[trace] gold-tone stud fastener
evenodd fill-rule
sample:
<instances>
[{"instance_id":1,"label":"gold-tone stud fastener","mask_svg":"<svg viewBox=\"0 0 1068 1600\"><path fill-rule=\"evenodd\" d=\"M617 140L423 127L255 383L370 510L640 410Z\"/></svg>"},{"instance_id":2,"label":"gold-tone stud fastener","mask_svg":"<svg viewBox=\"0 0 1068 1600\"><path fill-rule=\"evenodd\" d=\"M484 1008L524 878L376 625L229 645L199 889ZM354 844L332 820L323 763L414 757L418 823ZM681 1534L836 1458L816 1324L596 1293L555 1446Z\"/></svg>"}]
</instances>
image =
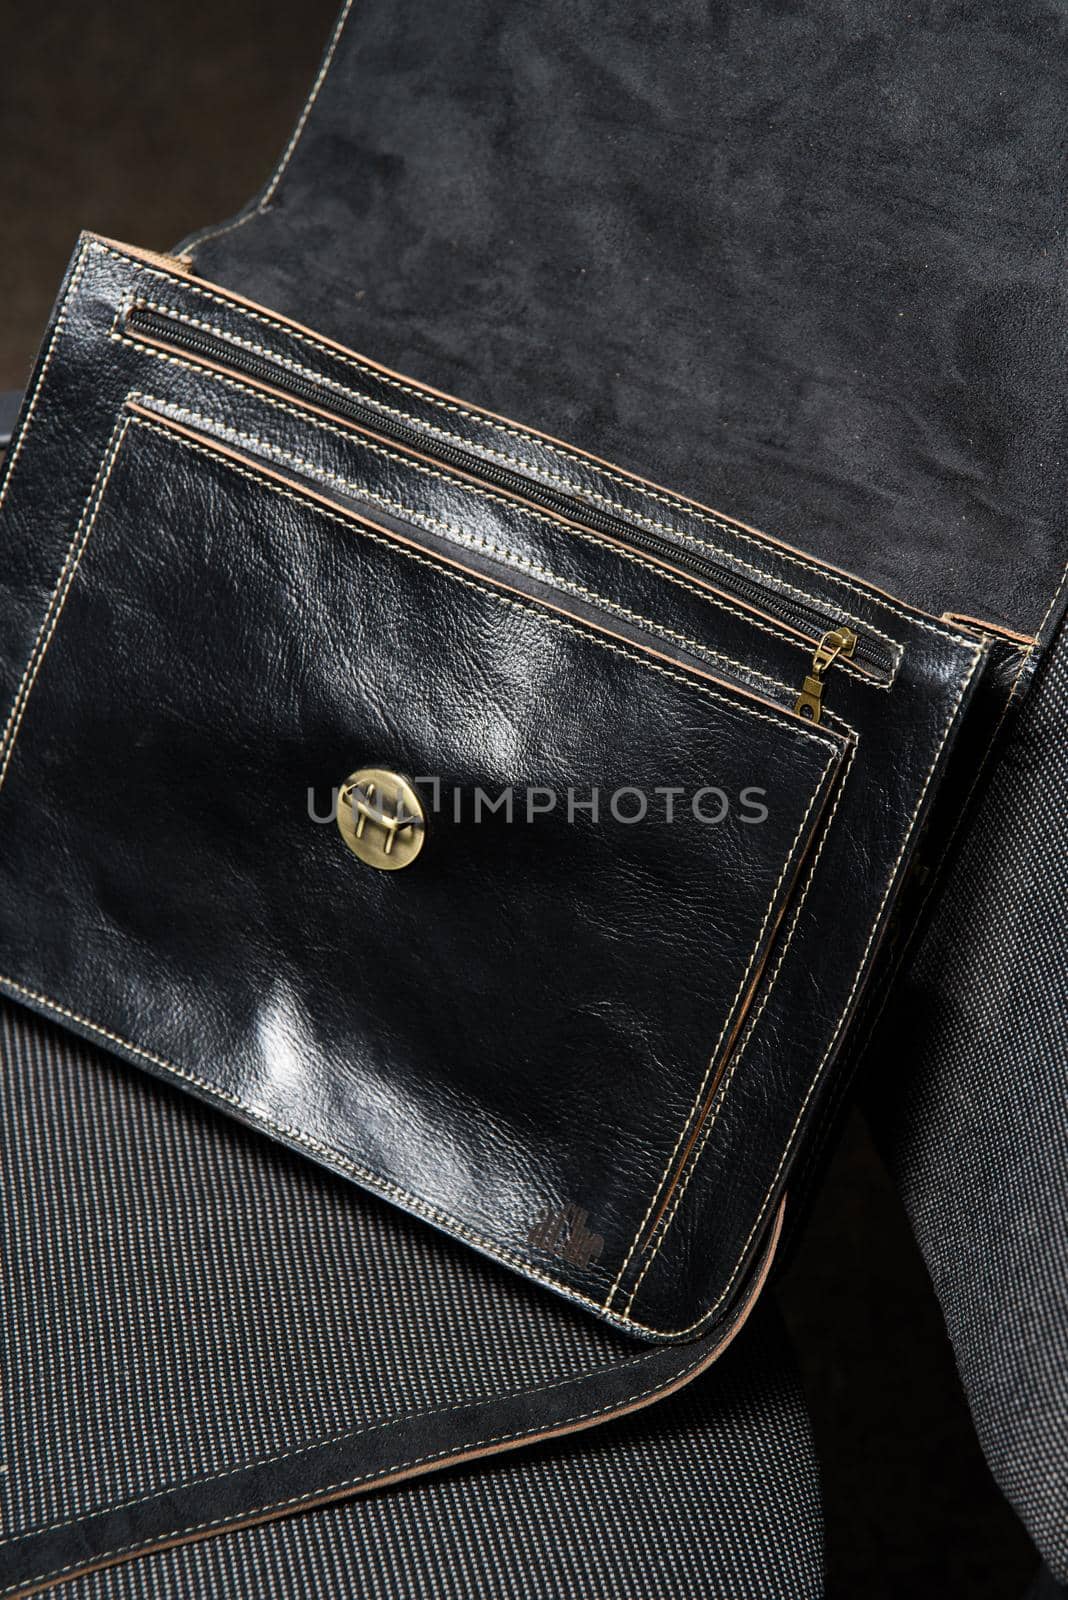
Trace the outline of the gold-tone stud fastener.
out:
<instances>
[{"instance_id":1,"label":"gold-tone stud fastener","mask_svg":"<svg viewBox=\"0 0 1068 1600\"><path fill-rule=\"evenodd\" d=\"M412 784L399 774L385 769L367 768L356 771L344 780L338 796L337 823L342 837L349 848L364 863L379 870L394 871L410 865L420 853L426 837L425 815L422 803Z\"/></svg>"}]
</instances>

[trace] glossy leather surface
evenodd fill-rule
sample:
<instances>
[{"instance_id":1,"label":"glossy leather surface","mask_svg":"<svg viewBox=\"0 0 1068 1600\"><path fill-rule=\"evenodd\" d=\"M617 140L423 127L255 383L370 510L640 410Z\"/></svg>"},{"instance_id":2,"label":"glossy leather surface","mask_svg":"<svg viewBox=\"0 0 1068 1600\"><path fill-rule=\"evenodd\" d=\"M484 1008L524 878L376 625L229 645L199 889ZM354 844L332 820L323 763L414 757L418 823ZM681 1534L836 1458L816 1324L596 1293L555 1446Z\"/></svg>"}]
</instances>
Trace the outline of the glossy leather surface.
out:
<instances>
[{"instance_id":1,"label":"glossy leather surface","mask_svg":"<svg viewBox=\"0 0 1068 1600\"><path fill-rule=\"evenodd\" d=\"M992 681L990 641L924 616L731 522L617 474L572 450L426 391L154 260L88 238L76 258L10 462L0 523L2 688L11 712L0 757L3 895L0 968L7 991L204 1095L637 1334L689 1336L729 1315L837 1058L966 707ZM368 873L306 805L365 763L472 788L717 787L767 789L765 824L571 825L559 814L513 825L435 818L423 857L403 874ZM846 666L828 675L825 723L815 730L790 711L812 647L776 617L787 600L875 642L886 670ZM132 335L124 321L132 304L150 305L277 364L272 389ZM573 494L575 519L552 516L431 461L447 442ZM675 571L578 526L584 503L661 534L680 553ZM355 393L426 437L418 457L328 415L339 395ZM714 545L724 578L714 591L684 572L688 554ZM281 392L297 367L323 390L314 412ZM766 610L731 593L731 576L764 592ZM1003 649L1002 675L1022 664Z\"/></svg>"}]
</instances>

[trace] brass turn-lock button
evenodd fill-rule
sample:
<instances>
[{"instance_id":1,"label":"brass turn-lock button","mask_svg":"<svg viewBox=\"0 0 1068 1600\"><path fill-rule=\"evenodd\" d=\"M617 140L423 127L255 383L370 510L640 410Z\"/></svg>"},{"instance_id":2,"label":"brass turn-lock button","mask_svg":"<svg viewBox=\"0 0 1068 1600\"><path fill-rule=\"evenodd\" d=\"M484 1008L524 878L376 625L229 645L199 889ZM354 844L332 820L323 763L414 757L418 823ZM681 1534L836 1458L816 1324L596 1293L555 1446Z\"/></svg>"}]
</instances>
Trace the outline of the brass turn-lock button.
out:
<instances>
[{"instance_id":1,"label":"brass turn-lock button","mask_svg":"<svg viewBox=\"0 0 1068 1600\"><path fill-rule=\"evenodd\" d=\"M337 823L345 843L361 861L379 870L392 871L411 865L421 851L426 835L424 808L416 791L407 779L389 770L368 767L352 773L341 786L337 809Z\"/></svg>"}]
</instances>

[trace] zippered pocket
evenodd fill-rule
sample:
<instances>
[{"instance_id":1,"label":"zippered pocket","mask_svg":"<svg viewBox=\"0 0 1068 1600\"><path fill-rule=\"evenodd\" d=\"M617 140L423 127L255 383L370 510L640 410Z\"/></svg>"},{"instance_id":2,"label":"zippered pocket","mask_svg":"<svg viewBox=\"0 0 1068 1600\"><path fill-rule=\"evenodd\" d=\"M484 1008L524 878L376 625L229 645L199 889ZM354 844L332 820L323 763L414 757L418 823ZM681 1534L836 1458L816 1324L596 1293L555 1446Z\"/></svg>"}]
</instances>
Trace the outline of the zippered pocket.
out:
<instances>
[{"instance_id":1,"label":"zippered pocket","mask_svg":"<svg viewBox=\"0 0 1068 1600\"><path fill-rule=\"evenodd\" d=\"M643 1337L686 1338L733 1314L844 1050L912 856L986 658L987 643L574 448L436 392L155 259L89 238L61 300L2 493L0 683L8 703L1 752L0 988L201 1094ZM353 831L412 844L392 780L424 760L449 789L536 792L531 821L432 814L415 864L377 873L293 794L347 794ZM600 789L676 808L676 822L655 828L589 809L595 778ZM222 339L210 356L155 340L175 322ZM375 425L343 416L337 395L368 403ZM806 674L822 721L794 710ZM271 361L270 371L238 371L233 349ZM134 307L167 315L167 326L127 325ZM483 463L519 474L492 484ZM388 438L382 416L416 432ZM393 917L406 892L420 915ZM758 823L742 795L768 805ZM285 390L294 372L315 389Z\"/></svg>"},{"instance_id":2,"label":"zippered pocket","mask_svg":"<svg viewBox=\"0 0 1068 1600\"><path fill-rule=\"evenodd\" d=\"M720 553L650 530L575 493L567 493L513 467L507 467L396 417L390 409L332 381L328 374L295 369L281 354L261 345L252 348L220 331L198 326L180 313L134 304L123 316L124 333L165 350L183 352L221 371L240 376L401 448L432 460L550 514L602 535L721 592L807 641L812 653L792 705L796 713L816 723L821 719L826 674L836 663L849 661L876 682L891 680L897 662L891 645L858 623L833 615L812 598L779 582L762 581Z\"/></svg>"},{"instance_id":3,"label":"zippered pocket","mask_svg":"<svg viewBox=\"0 0 1068 1600\"><path fill-rule=\"evenodd\" d=\"M668 1153L711 1052L721 1072L763 984L778 930L832 797L848 741L711 676L704 663L585 601L580 604L394 517L370 523L317 492L134 407L121 420L71 555L6 758L2 821L25 866L6 900L0 940L22 990L56 999L126 1049L466 1239L601 1309L647 1199L648 1173ZM402 778L423 797L425 844L403 872L376 871L349 850L361 828L390 837L404 826L389 785ZM391 774L359 789L359 814L322 821L330 788L352 799L352 772ZM46 905L69 932L59 951L25 932ZM52 869L72 857L81 865L74 881Z\"/></svg>"}]
</instances>

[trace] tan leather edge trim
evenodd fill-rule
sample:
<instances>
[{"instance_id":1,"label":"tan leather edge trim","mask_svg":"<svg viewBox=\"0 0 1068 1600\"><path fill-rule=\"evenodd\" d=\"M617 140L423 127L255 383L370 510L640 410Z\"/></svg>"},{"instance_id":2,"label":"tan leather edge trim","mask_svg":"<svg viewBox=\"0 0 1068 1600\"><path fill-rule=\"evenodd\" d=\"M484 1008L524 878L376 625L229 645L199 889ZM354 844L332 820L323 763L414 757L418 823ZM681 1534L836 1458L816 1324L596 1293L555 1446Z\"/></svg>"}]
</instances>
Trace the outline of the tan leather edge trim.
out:
<instances>
[{"instance_id":1,"label":"tan leather edge trim","mask_svg":"<svg viewBox=\"0 0 1068 1600\"><path fill-rule=\"evenodd\" d=\"M177 273L184 277L191 278L195 276L191 270L192 260L191 256L177 256L142 248L136 248L91 233L90 236L124 253L128 253L169 272Z\"/></svg>"},{"instance_id":2,"label":"tan leather edge trim","mask_svg":"<svg viewBox=\"0 0 1068 1600\"><path fill-rule=\"evenodd\" d=\"M314 503L357 528L363 525L385 540L405 547L486 586L515 596L526 605L558 615L570 624L615 641L620 646L658 661L699 684L706 681L731 699L745 700L770 712L788 728L796 725L810 734L814 724L786 705L759 694L748 687L705 670L649 644L639 642L607 626L526 591L463 562L458 545L456 558L374 521L374 516L338 504L329 495L302 481L296 482L256 455L246 455L215 436L191 428L136 401L129 401L125 409L160 430L182 436L209 455L217 455ZM833 727L820 723L820 732L812 736L815 743L833 741L833 749L839 757L849 741Z\"/></svg>"},{"instance_id":3,"label":"tan leather edge trim","mask_svg":"<svg viewBox=\"0 0 1068 1600\"><path fill-rule=\"evenodd\" d=\"M516 430L529 437L565 451L657 495L663 495L680 506L727 523L767 545L771 553L783 551L817 570L821 568L859 585L861 590L886 600L905 613L942 623L946 618L926 611L846 568L839 567L731 515L680 494L676 490L641 476L565 440L449 393L381 363L330 338L315 330L193 272L183 259L166 257L90 232L89 237L122 254L160 266L206 288L239 307L243 307L368 367L460 409Z\"/></svg>"},{"instance_id":4,"label":"tan leather edge trim","mask_svg":"<svg viewBox=\"0 0 1068 1600\"><path fill-rule=\"evenodd\" d=\"M724 1076L748 1019L754 999L763 982L777 935L817 836L821 832L830 797L845 775L840 766L835 771L822 797L818 813L812 821L803 847L794 863L789 882L783 886L773 921L766 931L761 959L753 972L720 1054L720 1058L708 1081L701 1103L688 1128L684 1142L670 1165L654 1213L645 1226L633 1250L634 1264L630 1269L632 1277L648 1250L685 1174L695 1147L707 1122ZM609 1303L614 1301L617 1290L615 1285ZM619 1286L626 1280L621 1274ZM630 1297L632 1303L638 1286Z\"/></svg>"},{"instance_id":5,"label":"tan leather edge trim","mask_svg":"<svg viewBox=\"0 0 1068 1600\"><path fill-rule=\"evenodd\" d=\"M390 452L431 467L434 471L469 484L485 493L488 485L474 473L451 465L445 466L432 455L423 453L310 401L295 398L288 392L202 357L193 355L143 333L136 334L137 343L150 346L188 366L200 368L246 390L327 422L336 431L354 436L357 443L365 439ZM659 568L725 601L738 610L748 613L809 655L817 639L814 634L806 634L726 590L720 590L711 582L639 547L629 546L623 538L585 527L577 518L566 517L514 492L490 484L491 494L566 528L573 528L584 533L595 532L598 538L636 556L651 567ZM852 661L852 669L865 677L877 676L868 669Z\"/></svg>"},{"instance_id":6,"label":"tan leather edge trim","mask_svg":"<svg viewBox=\"0 0 1068 1600\"><path fill-rule=\"evenodd\" d=\"M1027 649L1033 648L1037 641L1034 636L1019 633L1000 624L962 613L944 612L941 620L995 637L1001 638Z\"/></svg>"},{"instance_id":7,"label":"tan leather edge trim","mask_svg":"<svg viewBox=\"0 0 1068 1600\"><path fill-rule=\"evenodd\" d=\"M773 1222L763 1256L734 1319L707 1357L667 1382L612 1409L473 1449L461 1449L437 1460L382 1475L357 1486L305 1498L236 1518L220 1526L183 1535L166 1536L137 1549L89 1561L57 1577L53 1575L9 1592L6 1600L26 1600L30 1596L57 1590L89 1574L167 1550L275 1521L288 1515L302 1513L466 1463L517 1450L533 1442L580 1433L648 1407L686 1387L719 1359L743 1328L767 1280L781 1236L787 1197L784 1193Z\"/></svg>"}]
</instances>

